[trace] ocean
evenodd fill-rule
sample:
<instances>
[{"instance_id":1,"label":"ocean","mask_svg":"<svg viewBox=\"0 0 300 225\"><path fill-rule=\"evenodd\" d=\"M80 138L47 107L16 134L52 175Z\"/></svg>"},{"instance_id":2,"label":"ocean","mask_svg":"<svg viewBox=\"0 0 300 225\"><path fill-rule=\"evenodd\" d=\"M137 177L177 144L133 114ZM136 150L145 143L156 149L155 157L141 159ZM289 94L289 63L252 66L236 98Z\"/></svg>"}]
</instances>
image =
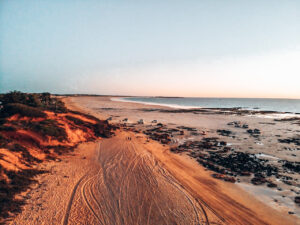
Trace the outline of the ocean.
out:
<instances>
[{"instance_id":1,"label":"ocean","mask_svg":"<svg viewBox=\"0 0 300 225\"><path fill-rule=\"evenodd\" d=\"M135 102L154 105L159 105L177 108L234 108L239 107L244 109L253 110L271 111L282 112L295 113L300 114L300 99L281 99L259 98L180 98L158 97L125 97L118 100L124 101Z\"/></svg>"}]
</instances>

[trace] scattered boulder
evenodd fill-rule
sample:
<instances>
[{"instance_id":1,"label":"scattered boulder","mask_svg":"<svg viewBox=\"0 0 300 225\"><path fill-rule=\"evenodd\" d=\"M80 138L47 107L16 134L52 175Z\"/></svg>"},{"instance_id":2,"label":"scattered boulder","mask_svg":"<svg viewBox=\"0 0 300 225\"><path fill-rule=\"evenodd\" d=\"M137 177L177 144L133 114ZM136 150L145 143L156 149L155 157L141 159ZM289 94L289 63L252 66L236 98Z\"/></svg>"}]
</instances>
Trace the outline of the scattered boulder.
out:
<instances>
[{"instance_id":1,"label":"scattered boulder","mask_svg":"<svg viewBox=\"0 0 300 225\"><path fill-rule=\"evenodd\" d=\"M140 124L144 124L144 123L143 119L140 119L140 121L139 119L137 123Z\"/></svg>"},{"instance_id":2,"label":"scattered boulder","mask_svg":"<svg viewBox=\"0 0 300 225\"><path fill-rule=\"evenodd\" d=\"M217 132L219 135L224 136L229 136L233 133L229 130L222 130L218 129Z\"/></svg>"},{"instance_id":3,"label":"scattered boulder","mask_svg":"<svg viewBox=\"0 0 300 225\"><path fill-rule=\"evenodd\" d=\"M237 127L235 128L239 128L248 129L249 128L248 124L242 124L241 121L235 121L227 123L227 125Z\"/></svg>"},{"instance_id":4,"label":"scattered boulder","mask_svg":"<svg viewBox=\"0 0 300 225\"><path fill-rule=\"evenodd\" d=\"M267 182L265 178L263 177L255 177L251 179L251 183L255 185L259 185L263 184Z\"/></svg>"},{"instance_id":5,"label":"scattered boulder","mask_svg":"<svg viewBox=\"0 0 300 225\"><path fill-rule=\"evenodd\" d=\"M295 145L300 146L300 138L298 137L291 137L293 138L279 139L277 140L281 143L285 143L289 144L294 143Z\"/></svg>"},{"instance_id":6,"label":"scattered boulder","mask_svg":"<svg viewBox=\"0 0 300 225\"><path fill-rule=\"evenodd\" d=\"M230 176L234 176L238 175L243 176L249 176L254 173L259 174L263 177L267 176L276 175L279 173L277 167L267 164L267 160L257 158L255 154L251 154L242 152L236 152L228 146L226 142L220 141L216 138L204 138L200 141L187 141L172 150L176 152L189 151L191 156L198 159L196 160L205 167L211 170L221 174L225 174Z\"/></svg>"},{"instance_id":7,"label":"scattered boulder","mask_svg":"<svg viewBox=\"0 0 300 225\"><path fill-rule=\"evenodd\" d=\"M217 179L220 179L228 182L235 183L236 181L237 180L233 177L230 177L223 174L212 174L212 178L213 177Z\"/></svg>"},{"instance_id":8,"label":"scattered boulder","mask_svg":"<svg viewBox=\"0 0 300 225\"><path fill-rule=\"evenodd\" d=\"M268 187L273 188L277 187L277 184L270 182L267 184Z\"/></svg>"},{"instance_id":9,"label":"scattered boulder","mask_svg":"<svg viewBox=\"0 0 300 225\"><path fill-rule=\"evenodd\" d=\"M300 196L296 196L294 200L294 202L300 206Z\"/></svg>"},{"instance_id":10,"label":"scattered boulder","mask_svg":"<svg viewBox=\"0 0 300 225\"><path fill-rule=\"evenodd\" d=\"M259 137L261 133L261 131L260 130L255 128L256 129L248 129L247 132L248 133L253 137L258 138L259 138Z\"/></svg>"},{"instance_id":11,"label":"scattered boulder","mask_svg":"<svg viewBox=\"0 0 300 225\"><path fill-rule=\"evenodd\" d=\"M294 172L300 173L300 162L294 162L286 161L282 161L284 162L283 167L290 170Z\"/></svg>"}]
</instances>

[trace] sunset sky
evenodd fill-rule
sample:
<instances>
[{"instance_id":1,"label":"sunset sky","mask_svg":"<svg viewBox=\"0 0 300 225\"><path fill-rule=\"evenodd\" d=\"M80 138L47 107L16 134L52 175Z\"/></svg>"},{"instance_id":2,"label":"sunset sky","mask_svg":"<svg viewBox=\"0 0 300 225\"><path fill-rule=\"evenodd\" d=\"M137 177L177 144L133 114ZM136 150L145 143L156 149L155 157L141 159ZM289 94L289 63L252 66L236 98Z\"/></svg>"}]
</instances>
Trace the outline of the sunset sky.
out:
<instances>
[{"instance_id":1,"label":"sunset sky","mask_svg":"<svg viewBox=\"0 0 300 225\"><path fill-rule=\"evenodd\" d=\"M250 1L224 0L207 1L177 0L128 1L74 0L1 0L0 5L0 92L15 90L30 92L76 93L124 95L152 95L206 97L261 97L300 98L300 1L278 0L254 0Z\"/></svg>"}]
</instances>

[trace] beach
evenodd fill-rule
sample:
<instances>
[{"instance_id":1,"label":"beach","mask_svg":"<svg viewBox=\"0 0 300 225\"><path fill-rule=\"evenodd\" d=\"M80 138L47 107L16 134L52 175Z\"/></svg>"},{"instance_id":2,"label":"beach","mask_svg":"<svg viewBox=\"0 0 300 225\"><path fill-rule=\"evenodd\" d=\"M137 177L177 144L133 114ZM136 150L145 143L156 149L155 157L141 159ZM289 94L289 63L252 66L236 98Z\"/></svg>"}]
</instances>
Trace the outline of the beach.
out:
<instances>
[{"instance_id":1,"label":"beach","mask_svg":"<svg viewBox=\"0 0 300 225\"><path fill-rule=\"evenodd\" d=\"M170 146L181 144L186 140L200 140L204 137L198 133L205 133L205 138L216 137L220 140L225 142L236 151L254 154L257 158L268 161L272 165L279 166L277 160L286 160L290 162L296 161L300 158L299 147L295 144L280 143L278 139L285 140L300 134L300 129L299 124L294 121L281 121L280 114L237 115L228 113L224 114L214 113L173 112L169 113L168 110L175 110L171 108L155 105L150 105L128 102L120 102L118 99L109 97L80 97L70 99L69 104L82 107L81 109L88 113L95 114L102 119L110 119L114 123L124 123L135 128L141 132L154 127L153 121L164 124L170 129L180 126L185 126L191 128L196 128L196 132L187 132L181 137L175 134ZM265 204L282 213L286 218L293 217L300 214L299 207L294 202L294 197L299 195L299 172L285 170L280 167L279 170L287 177L292 177L291 182L287 182L284 177L277 178L273 176L269 178L272 184L276 184L276 188L269 188L266 184L262 185L252 185L249 178L239 177L234 186L261 200ZM260 134L256 136L247 132L248 129L242 129L234 124L233 121L238 121L240 125L246 124L248 128L259 130ZM185 152L178 154L189 159L203 169L198 163ZM141 118L145 124L136 124ZM228 135L219 131L225 131L223 130L232 132ZM211 171L206 172L211 173Z\"/></svg>"},{"instance_id":2,"label":"beach","mask_svg":"<svg viewBox=\"0 0 300 225\"><path fill-rule=\"evenodd\" d=\"M215 139L218 145L212 147L219 151L219 143L223 142L235 151L255 154L259 158L280 159L294 162L300 156L293 144L279 143L277 138L286 139L298 133L299 125L286 121L275 121L265 116L251 116L226 114L183 112L169 112L167 107L112 101L112 97L88 97L68 97L63 99L69 109L75 110L95 116L100 119L108 119L110 123L117 124L119 128L113 137L82 144L72 153L61 156L59 162L53 161L41 165L52 173L38 176L39 185L31 189L28 193L29 204L25 205L23 211L10 224L40 224L49 224L299 224L299 207L294 202L294 197L299 195L299 173L281 172L287 176L292 177L291 184L282 182L283 178L267 177L273 181L254 186L250 181L252 177L232 176L236 181L213 178L215 171L199 162L199 154L192 146L203 144L203 138L208 138L210 144ZM237 126L233 121L239 121L238 125L247 124L250 129L259 129L259 136ZM274 188L266 187L269 183L277 184ZM277 169L279 163L273 162ZM225 132L229 130L233 133Z\"/></svg>"}]
</instances>

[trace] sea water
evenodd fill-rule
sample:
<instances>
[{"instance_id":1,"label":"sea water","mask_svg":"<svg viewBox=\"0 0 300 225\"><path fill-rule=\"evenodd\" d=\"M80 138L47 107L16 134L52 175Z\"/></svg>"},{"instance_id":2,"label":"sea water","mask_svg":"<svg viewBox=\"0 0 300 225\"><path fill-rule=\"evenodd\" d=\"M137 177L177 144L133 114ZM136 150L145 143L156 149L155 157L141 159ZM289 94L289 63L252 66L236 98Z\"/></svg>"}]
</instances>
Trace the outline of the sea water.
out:
<instances>
[{"instance_id":1,"label":"sea water","mask_svg":"<svg viewBox=\"0 0 300 225\"><path fill-rule=\"evenodd\" d=\"M175 108L235 108L239 108L251 110L274 111L279 112L283 112L296 113L300 114L300 99L282 99L260 98L180 98L158 97L125 97L117 100L142 103L146 104L167 106Z\"/></svg>"}]
</instances>

